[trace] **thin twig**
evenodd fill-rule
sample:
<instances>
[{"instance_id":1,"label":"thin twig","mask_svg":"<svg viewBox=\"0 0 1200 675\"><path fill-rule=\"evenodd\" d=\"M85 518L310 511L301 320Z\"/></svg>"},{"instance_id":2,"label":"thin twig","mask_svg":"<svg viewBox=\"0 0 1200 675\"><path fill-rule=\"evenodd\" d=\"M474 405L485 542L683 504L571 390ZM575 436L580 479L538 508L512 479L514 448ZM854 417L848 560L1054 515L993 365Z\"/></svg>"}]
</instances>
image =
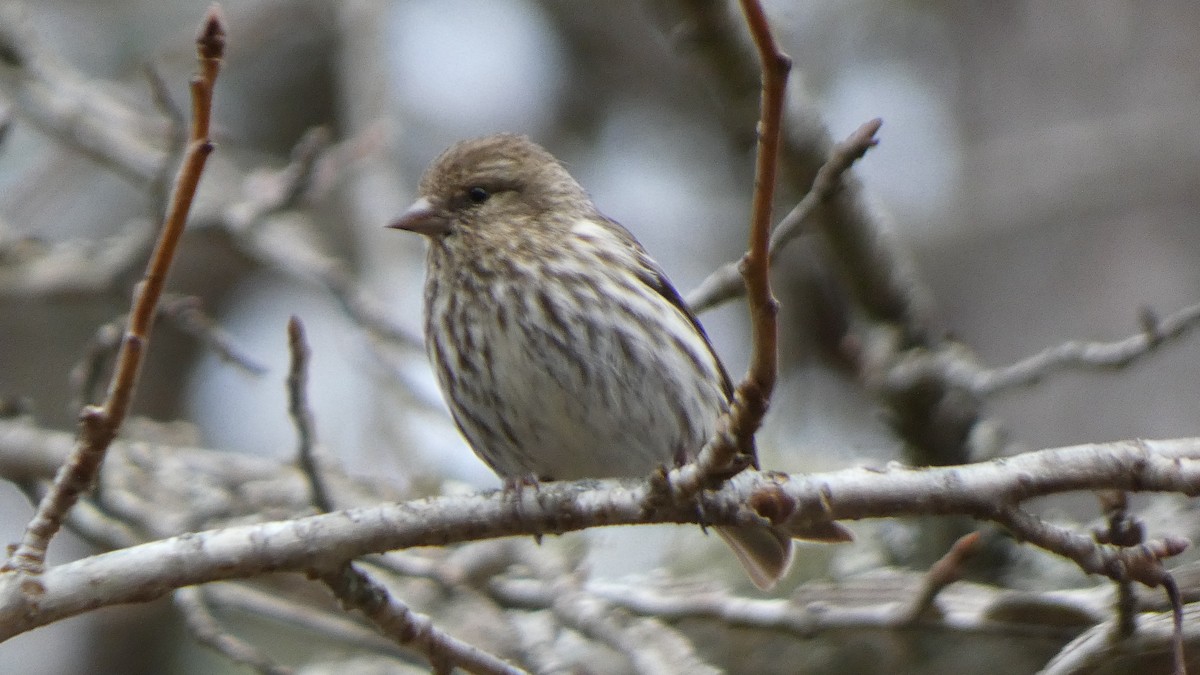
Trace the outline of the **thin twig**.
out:
<instances>
[{"instance_id":1,"label":"thin twig","mask_svg":"<svg viewBox=\"0 0 1200 675\"><path fill-rule=\"evenodd\" d=\"M72 455L60 470L51 489L40 503L19 544L5 564L4 569L16 569L28 574L39 574L43 571L46 552L50 541L60 528L64 516L78 498L94 481L109 445L126 417L136 386L159 300L200 179L208 156L213 148L209 135L212 95L225 45L224 19L215 4L206 13L197 42L200 73L191 80L193 118L188 149L176 180L175 187L160 236L142 281L137 285L129 322L106 400L102 406L88 406L83 409L78 440Z\"/></svg>"},{"instance_id":2,"label":"thin twig","mask_svg":"<svg viewBox=\"0 0 1200 675\"><path fill-rule=\"evenodd\" d=\"M0 224L0 297L45 299L56 296L93 293L109 289L143 259L153 239L153 226L148 220L134 219L111 236L91 240L75 239L49 243L26 237L13 236Z\"/></svg>"},{"instance_id":3,"label":"thin twig","mask_svg":"<svg viewBox=\"0 0 1200 675\"><path fill-rule=\"evenodd\" d=\"M382 634L393 639L398 645L417 649L428 659L434 672L447 674L456 666L476 673L514 673L519 672L497 657L446 634L434 626L431 618L412 611L366 572L351 563L344 563L336 571L319 575L322 581L346 607L358 609L372 621ZM306 342L302 322L294 315L288 322L289 348L291 359L288 381L289 411L297 429L299 440L298 460L309 485L313 502L321 512L332 511L332 499L314 459L315 432L306 394L309 359L311 352Z\"/></svg>"},{"instance_id":4,"label":"thin twig","mask_svg":"<svg viewBox=\"0 0 1200 675\"><path fill-rule=\"evenodd\" d=\"M877 118L863 124L844 140L832 148L826 161L817 172L808 192L777 225L770 238L770 258L772 266L781 251L792 241L805 232L809 222L839 191L842 185L842 175L870 149L878 144L877 134L883 122ZM730 261L715 270L687 295L686 299L693 312L700 313L716 307L745 293L746 287L739 272L740 261Z\"/></svg>"},{"instance_id":5,"label":"thin twig","mask_svg":"<svg viewBox=\"0 0 1200 675\"><path fill-rule=\"evenodd\" d=\"M289 342L290 366L287 384L289 411L297 430L298 444L297 462L309 485L312 501L320 512L330 512L334 507L331 497L314 456L315 436L315 427L312 413L307 400L308 364L311 352L305 338L303 325L298 317L292 316L289 320L287 329Z\"/></svg>"},{"instance_id":6,"label":"thin twig","mask_svg":"<svg viewBox=\"0 0 1200 675\"><path fill-rule=\"evenodd\" d=\"M234 338L211 317L202 310L200 299L194 296L185 296L167 293L163 298L159 310L160 316L173 322L177 328L195 339L214 353L219 359L252 375L259 376L264 375L268 372L268 368L243 351L235 342Z\"/></svg>"},{"instance_id":7,"label":"thin twig","mask_svg":"<svg viewBox=\"0 0 1200 675\"><path fill-rule=\"evenodd\" d=\"M204 594L211 604L226 610L248 614L295 630L307 632L338 643L344 647L369 651L414 665L422 659L411 650L404 650L365 623L335 607L322 608L314 607L309 597L290 597L280 593L275 589L263 590L252 583L234 581L204 584Z\"/></svg>"},{"instance_id":8,"label":"thin twig","mask_svg":"<svg viewBox=\"0 0 1200 675\"><path fill-rule=\"evenodd\" d=\"M166 117L169 142L167 159L162 164L162 168L151 182L149 188L154 201L152 215L155 220L169 207L171 180L171 167L175 166L187 148L188 140L187 120L183 111L174 99L158 67L152 63L148 63L143 67L154 105Z\"/></svg>"},{"instance_id":9,"label":"thin twig","mask_svg":"<svg viewBox=\"0 0 1200 675\"><path fill-rule=\"evenodd\" d=\"M320 578L346 607L360 610L385 634L402 646L416 648L428 658L433 673L450 673L452 668L457 667L473 673L505 675L517 675L525 672L494 655L466 642L453 637L437 628L429 616L414 612L349 562L336 571L322 574Z\"/></svg>"},{"instance_id":10,"label":"thin twig","mask_svg":"<svg viewBox=\"0 0 1200 675\"><path fill-rule=\"evenodd\" d=\"M1171 606L1173 623L1173 632L1171 641L1172 653L1175 675L1186 675L1186 655L1184 650L1183 619L1183 604L1180 590L1173 576L1168 572L1164 578L1162 584Z\"/></svg>"},{"instance_id":11,"label":"thin twig","mask_svg":"<svg viewBox=\"0 0 1200 675\"><path fill-rule=\"evenodd\" d=\"M634 672L639 674L682 673L709 675L719 671L696 654L695 645L680 632L655 618L632 619L604 599L577 588L573 581L552 585L549 607L563 625L608 646L628 659Z\"/></svg>"},{"instance_id":12,"label":"thin twig","mask_svg":"<svg viewBox=\"0 0 1200 675\"><path fill-rule=\"evenodd\" d=\"M1137 546L1145 542L1145 529L1140 520L1130 514L1128 508L1128 493L1119 491L1102 491L1097 494L1106 515L1107 527L1094 533L1097 543L1128 547ZM1114 581L1117 587L1116 602L1117 622L1116 620L1117 639L1124 639L1133 635L1136 629L1138 608L1132 580L1127 579L1118 579Z\"/></svg>"},{"instance_id":13,"label":"thin twig","mask_svg":"<svg viewBox=\"0 0 1200 675\"><path fill-rule=\"evenodd\" d=\"M900 612L904 622L915 623L920 621L935 609L935 602L939 593L952 583L961 578L964 563L980 550L981 535L977 530L958 539L944 556L931 566L925 576L920 589L910 605Z\"/></svg>"},{"instance_id":14,"label":"thin twig","mask_svg":"<svg viewBox=\"0 0 1200 675\"><path fill-rule=\"evenodd\" d=\"M1114 580L1130 579L1152 587L1162 585L1169 574L1163 563L1164 559L1177 555L1189 548L1190 543L1185 537L1171 536L1147 541L1135 547L1127 547L1099 544L1080 534L1044 521L1016 506L1005 506L994 510L986 517L1002 525L1020 539L1056 553L1073 561L1087 573L1103 575Z\"/></svg>"},{"instance_id":15,"label":"thin twig","mask_svg":"<svg viewBox=\"0 0 1200 675\"><path fill-rule=\"evenodd\" d=\"M896 607L910 607L900 595L912 595L914 582L907 572L893 571L890 575L830 582L809 582L797 588L791 597L754 599L731 594L721 589L703 585L665 588L644 584L593 581L586 585L588 591L627 611L674 623L706 619L720 622L730 628L767 630L807 640L833 631L843 635L854 630L914 631L918 629L950 635L987 635L1068 639L1077 635L1081 627L1100 621L1105 613L1095 592L1077 590L1039 599L1024 592L973 585L952 598L946 598L946 609L935 616L927 614L915 623ZM499 593L521 600L539 600L537 586L545 583L523 579L500 579L493 584ZM1030 611L1058 611L1066 621L1052 625L1005 614L1000 609L1013 600L1028 602Z\"/></svg>"},{"instance_id":16,"label":"thin twig","mask_svg":"<svg viewBox=\"0 0 1200 675\"><path fill-rule=\"evenodd\" d=\"M267 368L242 351L235 343L233 338L200 308L200 301L197 297L172 294L164 294L157 309L159 317L172 321L175 326L200 342L215 353L218 358L253 375L259 376L267 373ZM92 402L112 357L116 355L123 339L122 328L128 323L128 315L121 316L97 328L84 350L83 355L69 373L69 380L76 399L71 402L74 410Z\"/></svg>"},{"instance_id":17,"label":"thin twig","mask_svg":"<svg viewBox=\"0 0 1200 675\"><path fill-rule=\"evenodd\" d=\"M778 304L771 291L769 275L769 246L786 82L792 60L777 47L761 4L756 0L742 0L742 7L762 64L762 90L761 119L758 129L758 143L749 246L741 265L751 313L752 345L750 364L746 378L738 387L749 413L741 426L735 417L734 432L740 439L750 437L757 430L775 385L777 364L777 322Z\"/></svg>"},{"instance_id":18,"label":"thin twig","mask_svg":"<svg viewBox=\"0 0 1200 675\"><path fill-rule=\"evenodd\" d=\"M20 3L4 3L0 8L0 61L19 70L19 75L11 85L13 109L21 118L42 132L126 178L138 183L154 181L168 156L149 136L148 131L161 126L158 120L129 105L123 98L108 92L66 66L58 56L47 48L50 41L40 36L33 27L29 11Z\"/></svg>"},{"instance_id":19,"label":"thin twig","mask_svg":"<svg viewBox=\"0 0 1200 675\"><path fill-rule=\"evenodd\" d=\"M769 275L769 243L786 83L792 60L777 47L761 4L756 0L742 0L742 9L761 62L761 96L755 180L752 202L748 249L739 266L746 289L750 314L752 342L749 371L735 389L728 412L720 417L715 431L692 463L670 471L667 482L676 499L686 499L716 479L728 477L749 466L758 466L752 442L765 414L775 385L777 365L777 322L778 304L771 291Z\"/></svg>"},{"instance_id":20,"label":"thin twig","mask_svg":"<svg viewBox=\"0 0 1200 675\"><path fill-rule=\"evenodd\" d=\"M97 393L111 357L120 345L122 337L121 329L127 320L126 314L97 328L86 346L80 359L71 370L68 377L75 398L72 402L72 409L79 409L91 402L93 395Z\"/></svg>"},{"instance_id":21,"label":"thin twig","mask_svg":"<svg viewBox=\"0 0 1200 675\"><path fill-rule=\"evenodd\" d=\"M220 653L234 663L246 666L264 675L292 675L293 669L279 664L266 656L251 644L225 631L209 608L203 591L198 587L190 586L175 590L173 597L175 604L180 611L191 634L201 643Z\"/></svg>"},{"instance_id":22,"label":"thin twig","mask_svg":"<svg viewBox=\"0 0 1200 675\"><path fill-rule=\"evenodd\" d=\"M1152 319L1147 312L1143 312L1143 331L1125 338L1111 342L1070 341L1054 346L1007 366L988 370L981 370L971 373L968 381L973 391L981 395L989 395L1007 389L1032 384L1057 371L1072 369L1115 369L1124 367L1151 353L1167 342L1179 338L1200 324L1200 302L1182 309L1162 319Z\"/></svg>"}]
</instances>

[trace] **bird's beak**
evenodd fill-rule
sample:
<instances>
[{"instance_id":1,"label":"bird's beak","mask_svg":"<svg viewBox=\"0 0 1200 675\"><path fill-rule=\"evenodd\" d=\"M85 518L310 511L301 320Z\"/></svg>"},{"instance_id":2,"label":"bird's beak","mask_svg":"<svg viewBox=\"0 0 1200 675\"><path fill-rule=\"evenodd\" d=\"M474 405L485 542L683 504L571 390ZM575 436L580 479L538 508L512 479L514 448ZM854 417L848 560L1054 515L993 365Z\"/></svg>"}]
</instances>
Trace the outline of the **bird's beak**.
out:
<instances>
[{"instance_id":1,"label":"bird's beak","mask_svg":"<svg viewBox=\"0 0 1200 675\"><path fill-rule=\"evenodd\" d=\"M394 221L387 226L388 228L399 229L429 236L446 233L449 229L449 220L439 212L427 198L422 197L416 201Z\"/></svg>"}]
</instances>

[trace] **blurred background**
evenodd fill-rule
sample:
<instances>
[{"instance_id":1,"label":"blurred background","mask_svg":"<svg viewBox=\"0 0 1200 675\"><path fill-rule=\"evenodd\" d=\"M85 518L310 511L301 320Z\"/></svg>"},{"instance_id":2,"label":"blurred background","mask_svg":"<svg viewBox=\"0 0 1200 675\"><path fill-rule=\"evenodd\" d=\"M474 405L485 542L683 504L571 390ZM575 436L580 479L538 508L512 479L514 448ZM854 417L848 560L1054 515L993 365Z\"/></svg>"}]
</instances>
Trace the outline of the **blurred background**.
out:
<instances>
[{"instance_id":1,"label":"blurred background","mask_svg":"<svg viewBox=\"0 0 1200 675\"><path fill-rule=\"evenodd\" d=\"M390 477L398 487L420 495L455 481L482 488L498 484L449 425L420 347L365 328L320 266L331 260L395 327L419 336L423 254L420 239L382 228L408 204L425 165L454 140L503 130L527 133L562 159L604 212L632 230L685 292L743 248L753 172L752 127L719 85L687 27L693 2L634 0L582 3L551 0L350 1L236 0L226 3L230 48L216 95L216 153L168 288L198 301L263 375L235 367L169 320L157 327L134 413L160 421L186 421L185 433L199 446L288 458L296 446L285 398L287 316L304 319L314 351L310 390L323 450L350 471ZM765 3L781 44L794 60L788 133L844 136L870 118L882 117L881 143L855 167L867 193L932 299L934 332L964 344L985 366L1000 366L1069 339L1114 340L1140 332L1139 313L1170 314L1200 297L1200 130L1194 122L1200 93L1200 4L1188 1L886 2L863 0L769 0ZM7 123L0 150L0 267L31 252L80 246L82 265L104 263L94 242L139 240L162 207L156 169L136 169L138 159L171 165L170 105L155 101L153 79L186 111L186 80L194 65L192 36L207 3L176 0L44 0L24 5L21 34L49 65L62 101L37 90L6 66L0 102ZM840 295L821 243L811 234L792 245L775 272L783 319L781 385L759 443L765 465L785 471L816 471L906 458L902 442L846 363L836 311ZM1109 440L1196 435L1199 340L1186 337L1124 371L1067 373L986 401L987 428L1004 452ZM0 274L0 395L16 399L45 427L72 429L80 390L68 376L89 350L99 327L124 313L140 261L84 283L42 287ZM0 670L28 673L238 672L189 643L166 604L103 611L51 626L0 644ZM150 148L107 157L29 117L37 105L70 114L69 99L98 117L118 107L140 115L112 123L140 129ZM864 524L859 550L805 548L802 577L835 576L903 560L903 530ZM592 534L592 566L616 576L663 563L660 531ZM239 230L238 218L269 197L306 137L328 151L303 194ZM748 354L744 304L735 301L701 316L732 374L742 373ZM31 510L20 491L0 484L0 533L15 542ZM780 216L804 193L807 184L781 185ZM1099 515L1091 499L1057 505L1085 520ZM52 551L58 559L78 557L87 547L63 540ZM1068 569L1057 577L1069 585L1092 583ZM278 243L303 242L301 254Z\"/></svg>"}]
</instances>

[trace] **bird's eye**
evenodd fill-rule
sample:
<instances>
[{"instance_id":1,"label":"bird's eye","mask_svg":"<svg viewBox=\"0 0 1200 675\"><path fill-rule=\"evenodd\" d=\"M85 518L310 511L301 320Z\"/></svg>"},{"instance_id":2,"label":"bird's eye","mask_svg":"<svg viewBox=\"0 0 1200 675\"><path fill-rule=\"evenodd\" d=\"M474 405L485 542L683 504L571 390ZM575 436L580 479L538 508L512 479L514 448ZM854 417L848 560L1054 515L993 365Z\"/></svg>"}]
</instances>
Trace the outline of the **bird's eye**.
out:
<instances>
[{"instance_id":1,"label":"bird's eye","mask_svg":"<svg viewBox=\"0 0 1200 675\"><path fill-rule=\"evenodd\" d=\"M471 187L467 192L467 196L470 201L475 204L481 204L487 201L491 195L489 191L484 188L476 186L477 187Z\"/></svg>"}]
</instances>

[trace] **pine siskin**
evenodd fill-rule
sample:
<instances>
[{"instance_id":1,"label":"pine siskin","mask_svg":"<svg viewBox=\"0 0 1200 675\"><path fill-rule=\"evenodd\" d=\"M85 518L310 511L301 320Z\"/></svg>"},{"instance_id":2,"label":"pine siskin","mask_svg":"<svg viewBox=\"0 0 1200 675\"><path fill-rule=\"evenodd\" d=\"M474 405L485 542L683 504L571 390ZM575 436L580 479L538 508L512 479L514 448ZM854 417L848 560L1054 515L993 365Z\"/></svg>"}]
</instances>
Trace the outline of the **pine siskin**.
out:
<instances>
[{"instance_id":1,"label":"pine siskin","mask_svg":"<svg viewBox=\"0 0 1200 675\"><path fill-rule=\"evenodd\" d=\"M731 382L702 328L662 270L627 230L598 212L583 189L551 154L521 135L502 134L460 142L437 158L420 180L420 197L391 227L425 235L429 243L425 292L425 334L428 352L454 420L478 456L504 479L562 480L649 475L655 468L690 460L710 436L732 393ZM768 527L717 528L758 587L771 588L786 571L791 561L791 538Z\"/></svg>"}]
</instances>

